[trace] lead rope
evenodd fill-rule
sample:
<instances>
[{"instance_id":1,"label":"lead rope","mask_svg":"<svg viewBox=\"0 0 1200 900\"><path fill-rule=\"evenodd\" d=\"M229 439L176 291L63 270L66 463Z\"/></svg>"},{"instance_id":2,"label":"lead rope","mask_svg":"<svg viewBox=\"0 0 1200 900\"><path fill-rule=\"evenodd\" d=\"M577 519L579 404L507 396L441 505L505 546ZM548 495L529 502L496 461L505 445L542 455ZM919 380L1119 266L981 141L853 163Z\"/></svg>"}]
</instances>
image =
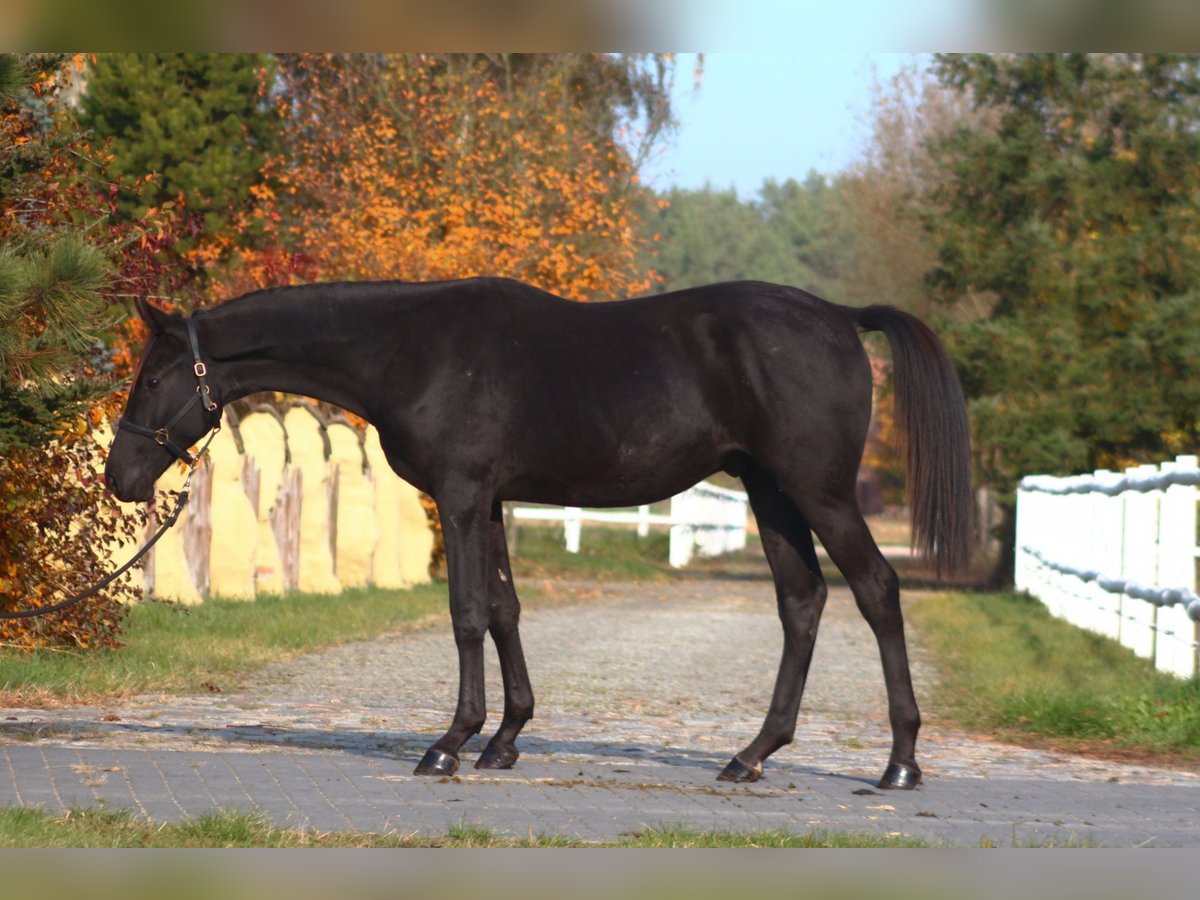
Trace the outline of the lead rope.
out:
<instances>
[{"instance_id":1,"label":"lead rope","mask_svg":"<svg viewBox=\"0 0 1200 900\"><path fill-rule=\"evenodd\" d=\"M135 555L119 568L96 584L81 592L52 605L17 611L0 611L0 619L15 619L30 618L58 612L99 593L138 562L170 528L174 526L188 502L191 479L207 451L208 447L221 429L219 422L199 452L195 456L184 483L177 497L175 507L156 532L139 550Z\"/></svg>"}]
</instances>

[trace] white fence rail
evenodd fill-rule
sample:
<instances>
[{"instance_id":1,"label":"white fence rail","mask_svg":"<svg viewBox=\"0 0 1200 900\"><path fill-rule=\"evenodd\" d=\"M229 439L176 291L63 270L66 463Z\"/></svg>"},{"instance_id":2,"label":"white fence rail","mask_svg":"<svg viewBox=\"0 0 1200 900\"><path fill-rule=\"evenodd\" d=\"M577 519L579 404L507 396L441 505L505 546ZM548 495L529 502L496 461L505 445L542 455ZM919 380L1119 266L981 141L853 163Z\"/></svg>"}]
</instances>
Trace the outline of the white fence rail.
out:
<instances>
[{"instance_id":1,"label":"white fence rail","mask_svg":"<svg viewBox=\"0 0 1200 900\"><path fill-rule=\"evenodd\" d=\"M568 552L577 553L580 548L583 522L636 525L640 536L648 535L650 525L669 526L669 564L674 567L686 567L695 551L704 556L714 556L744 548L746 543L747 496L744 492L722 488L702 482L672 498L669 515L651 514L649 506L640 506L636 512L584 509L577 507L514 507L511 512L516 520L560 521L564 523L565 545Z\"/></svg>"},{"instance_id":2,"label":"white fence rail","mask_svg":"<svg viewBox=\"0 0 1200 900\"><path fill-rule=\"evenodd\" d=\"M1200 596L1196 595L1197 507L1200 473L1195 456L1179 456L1174 462L1130 468L1123 473L1100 470L1093 474L1069 477L1029 476L1020 482L1017 498L1015 585L1039 598L1053 614L1086 629L1112 637L1154 663L1157 668L1185 678L1200 672Z\"/></svg>"}]
</instances>

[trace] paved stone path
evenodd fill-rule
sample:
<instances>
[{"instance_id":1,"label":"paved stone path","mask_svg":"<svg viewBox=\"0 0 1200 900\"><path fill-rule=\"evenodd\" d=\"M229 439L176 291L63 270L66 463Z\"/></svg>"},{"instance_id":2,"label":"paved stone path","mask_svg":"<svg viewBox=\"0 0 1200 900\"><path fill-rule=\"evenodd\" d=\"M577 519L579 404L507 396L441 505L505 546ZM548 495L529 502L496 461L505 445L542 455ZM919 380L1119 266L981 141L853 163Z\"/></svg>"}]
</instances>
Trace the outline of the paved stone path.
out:
<instances>
[{"instance_id":1,"label":"paved stone path","mask_svg":"<svg viewBox=\"0 0 1200 900\"><path fill-rule=\"evenodd\" d=\"M483 825L507 834L553 834L607 841L649 825L683 824L700 829L845 829L903 833L970 847L985 839L1004 845L1076 840L1115 846L1200 846L1200 774L1104 762L992 743L927 723L917 748L926 783L915 792L875 792L891 744L876 642L845 589L833 589L821 628L796 740L769 759L764 780L750 786L727 785L713 780L730 756L754 735L766 710L782 643L770 583L759 574L748 577L576 588L577 604L536 604L525 612L522 631L537 698L537 714L518 743L523 755L513 771L479 773L470 766L489 732L467 744L459 776L451 779L416 778L411 771L424 750L447 726L456 693L457 664L448 622L330 650L272 666L244 688L194 697L141 696L111 706L4 711L0 731L0 803L53 809L107 804L161 821L222 809L258 809L282 825L319 829L443 833L454 824ZM928 717L932 669L917 648L913 655L916 690ZM488 691L491 727L498 721L502 700L498 668L489 647Z\"/></svg>"}]
</instances>

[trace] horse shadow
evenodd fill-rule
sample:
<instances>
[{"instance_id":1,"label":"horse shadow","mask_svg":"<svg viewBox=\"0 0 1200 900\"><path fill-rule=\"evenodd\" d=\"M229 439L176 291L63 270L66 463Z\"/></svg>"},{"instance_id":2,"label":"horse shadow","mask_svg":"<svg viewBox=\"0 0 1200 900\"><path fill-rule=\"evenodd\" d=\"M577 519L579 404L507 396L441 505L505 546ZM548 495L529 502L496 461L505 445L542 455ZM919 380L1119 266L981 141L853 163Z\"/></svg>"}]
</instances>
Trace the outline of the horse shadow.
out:
<instances>
[{"instance_id":1,"label":"horse shadow","mask_svg":"<svg viewBox=\"0 0 1200 900\"><path fill-rule=\"evenodd\" d=\"M399 765L411 772L437 734L404 730L377 730L357 731L263 724L200 725L183 722L97 721L87 719L67 720L39 726L27 722L21 736L26 739L52 736L59 740L69 736L91 739L130 737L135 739L149 737L187 739L198 753L213 749L219 752L253 751L267 748L340 754ZM541 762L558 767L565 762L592 777L613 773L624 774L634 771L620 766L661 766L676 771L683 781L704 782L703 773L712 773L712 782L728 761L728 754L684 747L666 747L626 741L562 740L529 735L521 737L521 757L512 773L517 778L536 776ZM764 781L766 786L786 784L800 778L821 777L874 786L876 778L844 774L790 760L777 760L765 766ZM461 775L474 771L473 763L486 744L486 737L477 734L463 746ZM488 770L488 775L504 777L505 771Z\"/></svg>"}]
</instances>

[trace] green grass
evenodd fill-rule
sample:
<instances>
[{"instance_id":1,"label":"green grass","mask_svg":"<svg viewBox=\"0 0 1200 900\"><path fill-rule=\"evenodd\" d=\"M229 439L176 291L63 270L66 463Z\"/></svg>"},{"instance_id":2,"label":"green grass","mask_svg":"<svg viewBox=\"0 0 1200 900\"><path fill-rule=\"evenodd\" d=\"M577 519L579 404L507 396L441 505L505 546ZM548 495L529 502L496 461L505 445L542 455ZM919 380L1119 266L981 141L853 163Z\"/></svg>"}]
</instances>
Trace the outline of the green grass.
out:
<instances>
[{"instance_id":1,"label":"green grass","mask_svg":"<svg viewBox=\"0 0 1200 900\"><path fill-rule=\"evenodd\" d=\"M126 812L91 808L56 815L36 808L0 808L0 849L21 848L533 848L545 849L601 847L663 849L822 848L872 849L949 847L953 845L895 833L884 834L862 831L814 830L802 833L779 830L751 832L701 831L681 826L649 826L617 841L586 841L549 834L510 835L483 826L462 824L451 826L445 834L383 834L286 829L275 826L258 813L226 811L168 823L153 823ZM1089 838L1047 842L1022 841L1014 831L1011 844L984 838L977 843L978 848L1027 847L1081 848L1101 846Z\"/></svg>"},{"instance_id":2,"label":"green grass","mask_svg":"<svg viewBox=\"0 0 1200 900\"><path fill-rule=\"evenodd\" d=\"M645 829L612 846L647 848L695 848L704 849L727 848L927 848L935 845L923 839L904 834L884 834L855 831L817 830L801 833L779 830L742 833L722 831L699 831L684 827L659 826Z\"/></svg>"},{"instance_id":3,"label":"green grass","mask_svg":"<svg viewBox=\"0 0 1200 900\"><path fill-rule=\"evenodd\" d=\"M89 809L54 815L35 808L0 809L0 848L492 848L626 847L631 848L862 848L928 847L932 844L912 837L861 832L815 831L801 834L779 831L743 833L700 831L676 827L649 828L616 842L587 842L550 835L510 836L481 826L454 825L443 835L417 835L303 831L277 828L257 813L224 812L162 824L139 819L124 811Z\"/></svg>"},{"instance_id":4,"label":"green grass","mask_svg":"<svg viewBox=\"0 0 1200 900\"><path fill-rule=\"evenodd\" d=\"M295 594L284 597L265 596L251 602L214 599L190 607L146 602L130 609L122 636L126 645L119 650L63 651L0 651L0 699L10 706L60 699L73 700L149 691L198 692L236 688L246 673L277 660L332 644L365 639L447 612L446 585L436 582L407 590L355 589L336 596Z\"/></svg>"},{"instance_id":5,"label":"green grass","mask_svg":"<svg viewBox=\"0 0 1200 900\"><path fill-rule=\"evenodd\" d=\"M922 598L906 612L942 675L934 700L940 714L967 728L996 733L1003 737L1043 739L1065 749L1089 749L1158 754L1184 761L1200 761L1200 678L1183 681L1161 672L1116 642L1052 618L1038 600L1010 593L976 594L953 593Z\"/></svg>"},{"instance_id":6,"label":"green grass","mask_svg":"<svg viewBox=\"0 0 1200 900\"><path fill-rule=\"evenodd\" d=\"M669 538L665 532L653 532L641 539L633 528L609 528L584 524L579 554L565 552L562 526L520 526L509 551L515 579L548 577L595 581L636 581L657 580L670 577L673 570L668 564Z\"/></svg>"}]
</instances>

